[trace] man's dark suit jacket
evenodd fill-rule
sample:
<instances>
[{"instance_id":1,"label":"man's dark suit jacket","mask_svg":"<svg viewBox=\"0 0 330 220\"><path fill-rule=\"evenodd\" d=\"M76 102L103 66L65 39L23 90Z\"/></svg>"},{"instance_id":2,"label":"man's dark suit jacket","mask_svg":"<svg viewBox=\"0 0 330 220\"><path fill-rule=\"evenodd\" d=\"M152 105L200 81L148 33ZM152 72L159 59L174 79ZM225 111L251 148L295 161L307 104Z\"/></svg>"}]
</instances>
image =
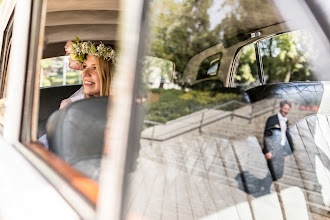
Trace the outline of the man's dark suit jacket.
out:
<instances>
[{"instance_id":1,"label":"man's dark suit jacket","mask_svg":"<svg viewBox=\"0 0 330 220\"><path fill-rule=\"evenodd\" d=\"M264 134L264 136L272 136L273 133L272 133L271 129L279 129L281 128L276 128L275 126L277 123L280 127L280 124L279 119L277 114L268 118L266 124ZM286 123L287 127L286 134L290 147L293 153L293 147L292 140L289 129L288 124L288 119ZM269 152L266 148L266 147L264 147L263 152L265 154ZM265 146L265 144L263 145Z\"/></svg>"}]
</instances>

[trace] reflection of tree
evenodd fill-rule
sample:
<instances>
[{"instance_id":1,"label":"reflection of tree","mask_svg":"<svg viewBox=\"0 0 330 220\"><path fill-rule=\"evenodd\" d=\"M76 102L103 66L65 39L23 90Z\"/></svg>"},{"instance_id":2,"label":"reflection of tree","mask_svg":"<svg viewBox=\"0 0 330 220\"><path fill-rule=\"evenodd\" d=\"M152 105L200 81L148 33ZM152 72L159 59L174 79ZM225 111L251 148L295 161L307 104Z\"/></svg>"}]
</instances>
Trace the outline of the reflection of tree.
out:
<instances>
[{"instance_id":1,"label":"reflection of tree","mask_svg":"<svg viewBox=\"0 0 330 220\"><path fill-rule=\"evenodd\" d=\"M149 12L152 27L150 47L148 54L153 56L162 58L173 61L176 66L176 71L179 78L182 74L188 61L197 54L217 44L222 43L227 47L246 39L250 38L250 33L264 27L279 23L283 21L275 6L263 0L197 0L191 4L179 4L171 0L153 0ZM311 69L307 63L308 55L304 54L302 48L301 44L308 39L294 34L292 35L282 35L261 42L261 51L264 55L263 60L268 83L282 81L312 80L312 74ZM238 71L240 79L243 83L256 81L254 66L256 62L249 52L241 57L247 65L241 67ZM226 62L227 57L223 57L223 62Z\"/></svg>"},{"instance_id":2,"label":"reflection of tree","mask_svg":"<svg viewBox=\"0 0 330 220\"><path fill-rule=\"evenodd\" d=\"M258 78L256 59L254 45L252 44L248 45L243 48L240 54L239 60L239 64L236 75L235 76L235 85L237 86L241 86L245 89L251 87L252 84L258 84Z\"/></svg>"},{"instance_id":3,"label":"reflection of tree","mask_svg":"<svg viewBox=\"0 0 330 220\"><path fill-rule=\"evenodd\" d=\"M173 72L173 63L167 60L162 59L154 57L151 57L147 56L143 61L143 68L142 81L145 83L152 83L153 79L153 77L161 77L170 80ZM154 73L156 72L155 69L156 68L160 70L160 71L159 75L155 76Z\"/></svg>"},{"instance_id":4,"label":"reflection of tree","mask_svg":"<svg viewBox=\"0 0 330 220\"><path fill-rule=\"evenodd\" d=\"M248 37L250 32L256 29L256 24L260 24L260 28L269 25L269 22L275 23L279 22L274 14L274 9L262 0L223 0L219 1L215 0L202 0L196 1L192 4L179 4L169 0L158 0L152 2L150 9L152 31L151 35L152 45L149 49L149 55L158 57L173 61L176 65L178 75L182 74L187 63L193 56L209 48L222 42L226 45L230 45ZM254 8L252 7L260 7L260 10ZM257 13L249 13L251 11Z\"/></svg>"},{"instance_id":5,"label":"reflection of tree","mask_svg":"<svg viewBox=\"0 0 330 220\"><path fill-rule=\"evenodd\" d=\"M313 80L311 67L309 61L310 61L309 56L308 49L306 52L306 44L305 40L309 37L303 33L305 32L297 31L299 32L285 34L261 41L261 50L263 57L264 71L266 76L268 76L267 83L278 82L301 81Z\"/></svg>"},{"instance_id":6,"label":"reflection of tree","mask_svg":"<svg viewBox=\"0 0 330 220\"><path fill-rule=\"evenodd\" d=\"M260 41L261 51L266 83L281 82L314 80L313 77L311 54L311 48L308 44L311 40L309 36L304 32L298 31L299 32L288 33ZM239 61L239 66L235 78L238 83L245 83L249 84L255 82L256 70L256 58L253 45L248 45L242 49Z\"/></svg>"},{"instance_id":7,"label":"reflection of tree","mask_svg":"<svg viewBox=\"0 0 330 220\"><path fill-rule=\"evenodd\" d=\"M152 23L153 28L152 35L153 40L150 54L154 56L159 57L173 61L176 65L176 71L180 74L182 74L186 64L194 55L218 43L220 38L219 31L214 31L210 32L210 26L208 10L211 7L212 1L207 0L205 1L196 1L195 4L180 4L170 1L154 1L150 10L154 13ZM162 12L158 12L161 8Z\"/></svg>"}]
</instances>

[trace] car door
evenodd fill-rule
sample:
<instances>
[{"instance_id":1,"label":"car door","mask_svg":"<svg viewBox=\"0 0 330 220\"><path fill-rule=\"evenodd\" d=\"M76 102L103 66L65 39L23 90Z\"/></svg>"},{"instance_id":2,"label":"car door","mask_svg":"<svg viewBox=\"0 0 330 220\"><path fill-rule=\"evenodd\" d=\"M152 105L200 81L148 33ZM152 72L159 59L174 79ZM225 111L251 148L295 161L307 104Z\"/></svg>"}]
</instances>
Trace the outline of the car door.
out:
<instances>
[{"instance_id":1,"label":"car door","mask_svg":"<svg viewBox=\"0 0 330 220\"><path fill-rule=\"evenodd\" d=\"M32 3L32 1L5 1L1 6L1 68L1 126L2 126L0 138L1 146L1 186L0 193L2 198L0 212L3 219L36 219L51 218L56 219L60 218L79 219L78 215L48 182L42 176L29 161L35 159L22 143L22 139L19 138L21 130L21 118L24 107L23 99L26 76L26 69L28 61L31 60L35 51L29 45L30 33L29 29L36 20L41 21L36 18L41 12L42 1ZM34 25L32 29L34 33L38 35L39 25ZM36 13L31 17L32 10ZM38 42L39 37L35 36Z\"/></svg>"}]
</instances>

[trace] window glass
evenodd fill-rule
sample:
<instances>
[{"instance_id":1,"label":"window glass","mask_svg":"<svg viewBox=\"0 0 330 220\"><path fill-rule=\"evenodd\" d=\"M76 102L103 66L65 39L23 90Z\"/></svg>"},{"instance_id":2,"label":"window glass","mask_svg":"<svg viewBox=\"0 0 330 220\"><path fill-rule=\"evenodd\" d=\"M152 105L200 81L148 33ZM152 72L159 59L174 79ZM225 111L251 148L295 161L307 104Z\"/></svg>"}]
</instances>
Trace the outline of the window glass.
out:
<instances>
[{"instance_id":1,"label":"window glass","mask_svg":"<svg viewBox=\"0 0 330 220\"><path fill-rule=\"evenodd\" d=\"M62 180L69 182L60 187L53 185L65 199L77 212L81 218L89 218L94 214L94 210L97 200L98 182L100 171L100 165L103 154L105 125L107 120L107 104L112 86L112 82L118 50L116 46L118 39L116 33L121 11L120 0L113 1L99 1L94 4L79 4L78 10L67 10L73 7L70 1L55 2L45 5L46 1L31 1L31 8L25 21L17 26L18 34L23 31L29 31L21 36L13 37L27 46L27 51L22 51L26 47L16 48L15 53L24 55L26 64L22 65L26 71L21 72L24 84L24 91L22 101L22 108L16 110L22 118L16 118L22 123L19 123L18 140L32 150L58 174L63 176ZM89 74L85 79L85 87L82 86L82 71L77 71L69 68L69 56L61 56L65 50L71 54L71 58L76 61L71 68L81 69L86 68ZM39 162L33 161L31 162L49 182L53 183L53 172L45 172ZM0 100L0 120L2 111L2 100ZM18 20L24 20L23 16L17 16ZM80 48L71 49L77 44ZM20 8L24 11L24 2ZM89 57L85 53L95 55ZM67 111L59 111L65 107ZM65 193L73 190L75 193ZM86 61L83 68L82 61Z\"/></svg>"},{"instance_id":2,"label":"window glass","mask_svg":"<svg viewBox=\"0 0 330 220\"><path fill-rule=\"evenodd\" d=\"M235 76L234 77L234 86L236 87L240 87L245 90L260 85L260 83L258 73L258 66L257 66L255 50L254 44L249 44L251 45L244 46L241 50L239 55L237 67Z\"/></svg>"},{"instance_id":3,"label":"window glass","mask_svg":"<svg viewBox=\"0 0 330 220\"><path fill-rule=\"evenodd\" d=\"M69 68L69 57L67 56L60 56L62 57L57 57L45 59L41 60L40 65L41 63L41 72L40 87L58 86L60 85L81 84L82 82L81 74L79 73L82 71L74 70Z\"/></svg>"},{"instance_id":4,"label":"window glass","mask_svg":"<svg viewBox=\"0 0 330 220\"><path fill-rule=\"evenodd\" d=\"M135 165L128 174L123 211L124 216L134 216L149 219L262 219L271 217L275 219L310 219L329 218L330 195L328 139L326 135L329 130L328 115L316 114L324 93L323 84L317 80L329 79L330 45L323 32L316 24L301 1L222 0L184 1L163 0L159 1L147 1L149 25L146 55L172 61L175 67L172 86L152 86L144 75L148 71L166 75L171 71L153 69L149 64L144 66L139 91L144 95L136 100L135 119L136 131L141 136L137 148L129 143L127 152L135 152L138 157ZM259 42L265 69L266 83L281 82L260 86L254 45ZM282 35L277 34L295 31L304 26L310 34L302 36L299 31ZM233 67L236 53L241 47L237 67ZM220 53L221 60L213 56Z\"/></svg>"},{"instance_id":5,"label":"window glass","mask_svg":"<svg viewBox=\"0 0 330 220\"><path fill-rule=\"evenodd\" d=\"M260 45L266 83L301 81L311 81L316 80L315 71L315 63L318 58L319 54L315 51L314 44L311 34L306 31L296 31L294 32L287 33L266 39L260 41Z\"/></svg>"}]
</instances>

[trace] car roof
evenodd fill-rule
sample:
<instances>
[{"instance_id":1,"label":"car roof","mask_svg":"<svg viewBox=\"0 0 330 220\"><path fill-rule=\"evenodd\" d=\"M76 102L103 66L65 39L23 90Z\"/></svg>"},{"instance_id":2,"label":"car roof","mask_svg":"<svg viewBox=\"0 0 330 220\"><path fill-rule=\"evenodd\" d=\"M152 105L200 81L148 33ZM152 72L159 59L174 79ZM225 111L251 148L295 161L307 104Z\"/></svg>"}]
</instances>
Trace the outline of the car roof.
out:
<instances>
[{"instance_id":1,"label":"car roof","mask_svg":"<svg viewBox=\"0 0 330 220\"><path fill-rule=\"evenodd\" d=\"M49 0L47 4L46 24L44 42L44 53L43 57L50 57L64 55L64 50L63 48L67 40L74 40L75 36L79 37L82 40L101 41L106 44L114 45L117 39L116 36L119 14L119 0L96 0L92 1L86 0Z\"/></svg>"}]
</instances>

